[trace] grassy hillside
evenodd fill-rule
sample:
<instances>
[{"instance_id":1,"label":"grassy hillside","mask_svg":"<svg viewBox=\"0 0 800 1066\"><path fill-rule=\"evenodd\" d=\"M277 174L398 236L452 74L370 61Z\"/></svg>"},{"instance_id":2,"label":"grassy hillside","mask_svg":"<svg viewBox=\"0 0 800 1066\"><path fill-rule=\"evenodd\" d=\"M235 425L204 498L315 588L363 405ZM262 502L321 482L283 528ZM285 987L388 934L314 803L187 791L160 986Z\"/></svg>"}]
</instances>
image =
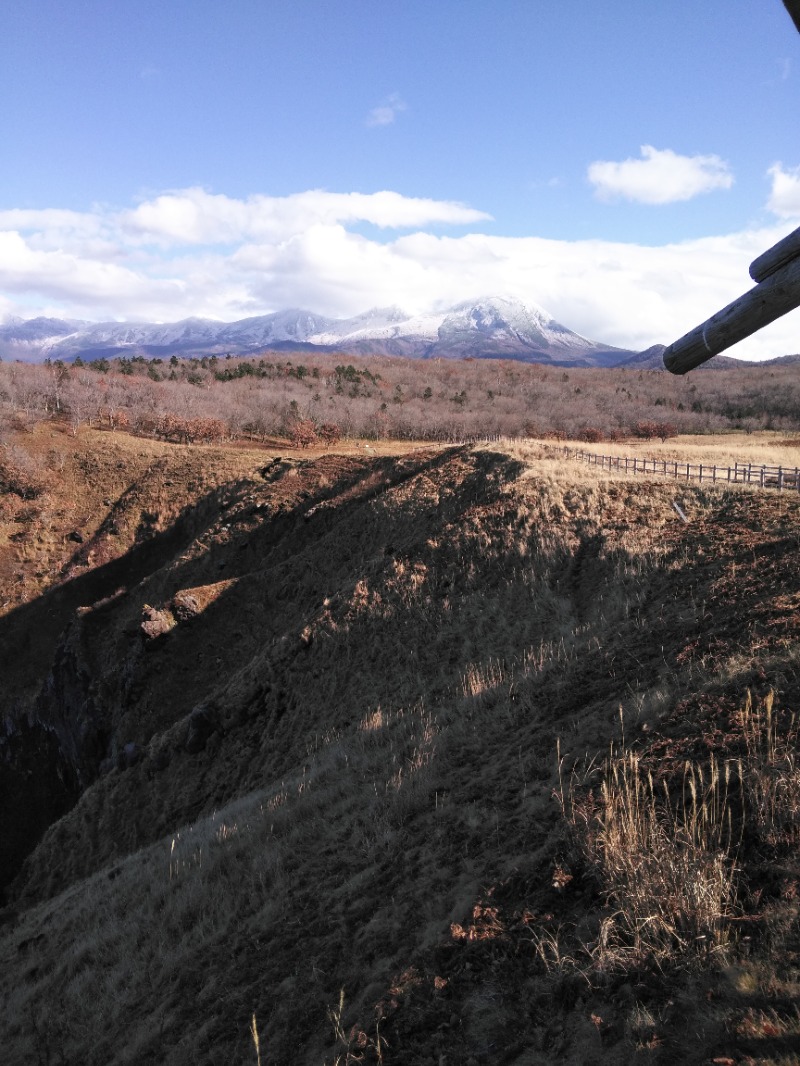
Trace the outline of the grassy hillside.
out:
<instances>
[{"instance_id":1,"label":"grassy hillside","mask_svg":"<svg viewBox=\"0 0 800 1066\"><path fill-rule=\"evenodd\" d=\"M177 446L112 434L48 437L27 437L27 455L64 448L34 496L5 492L2 646L7 649L5 699L6 818L13 822L21 794L37 799L43 837L27 858L18 846L0 934L3 1051L9 1063L470 1063L790 1061L800 1041L796 1012L799 872L795 856L800 783L793 712L798 709L798 500L792 495L613 476L563 460L545 443L365 450L310 454ZM792 459L793 442L741 437L738 458L775 449ZM671 507L676 498L690 520L684 526Z\"/></svg>"}]
</instances>

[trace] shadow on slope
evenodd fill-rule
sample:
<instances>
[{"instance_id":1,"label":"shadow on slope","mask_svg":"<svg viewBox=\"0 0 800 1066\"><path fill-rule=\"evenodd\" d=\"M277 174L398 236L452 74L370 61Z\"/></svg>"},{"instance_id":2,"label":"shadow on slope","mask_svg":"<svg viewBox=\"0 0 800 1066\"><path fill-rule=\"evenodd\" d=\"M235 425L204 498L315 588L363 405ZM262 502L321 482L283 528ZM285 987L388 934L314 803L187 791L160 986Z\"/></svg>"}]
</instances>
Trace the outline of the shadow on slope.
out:
<instances>
[{"instance_id":1,"label":"shadow on slope","mask_svg":"<svg viewBox=\"0 0 800 1066\"><path fill-rule=\"evenodd\" d=\"M18 828L13 840L6 834L5 870L11 873L54 814L59 816L102 768L120 767L137 758L152 736L184 718L196 703L245 666L256 653L290 630L348 574L356 552L366 557L374 550L368 534L336 539L331 560L317 546L379 494L398 489L411 477L430 476L456 452L441 455L429 451L412 459L365 461L328 457L314 464L271 460L256 480L242 480L211 491L160 533L152 528L156 515L142 508L138 488L126 538L134 544L126 554L74 577L0 620L0 638L11 650L20 689L31 686L31 671L50 654L52 666L31 714L21 721L10 715L8 803L16 793L22 810L7 809L5 822ZM124 497L66 568L71 573L108 553L111 538L119 538L126 504ZM143 621L151 613L157 618L154 628ZM335 556L345 572L329 566ZM24 764L28 767L23 782L17 769ZM36 640L38 656L27 654Z\"/></svg>"},{"instance_id":2,"label":"shadow on slope","mask_svg":"<svg viewBox=\"0 0 800 1066\"><path fill-rule=\"evenodd\" d=\"M542 969L533 935L564 925L591 944L604 914L590 882L553 877L569 846L553 795L557 736L568 761L605 749L621 717L641 742L669 743L675 757L706 751L724 735L719 691L768 680L793 693L789 653L796 644L792 614L774 593L798 580L796 502L759 500L745 492L686 491L690 528L679 526L670 506L675 487L528 468L515 457L463 449L403 467L410 475L381 487L367 467L320 506L318 494L301 498L318 464L292 475L301 488L286 511L246 522L247 493L174 562L147 578L130 599L89 614L98 677L118 711L115 740L122 745L143 720L137 756L97 779L31 856L17 885L22 916L0 942L8 1012L3 1041L21 1060L60 1054L87 1062L251 1063L253 1017L272 1063L318 1063L336 1055L392 1064L440 1061L525 1064L565 1061L675 1060L675 1045L646 1047L648 1010L656 1031L677 1037L686 1023L651 973L594 989L580 976L553 977ZM198 613L132 649L126 628L146 604L166 613L180 591L207 589L221 560L230 574ZM191 647L228 641L233 625L240 634L223 653L214 685L170 678ZM181 687L205 694L195 712L177 704ZM117 677L129 656L136 684L126 689ZM761 586L747 568L755 550L761 564ZM277 520L285 532L266 549L270 526ZM171 696L157 707L159 682Z\"/></svg>"}]
</instances>

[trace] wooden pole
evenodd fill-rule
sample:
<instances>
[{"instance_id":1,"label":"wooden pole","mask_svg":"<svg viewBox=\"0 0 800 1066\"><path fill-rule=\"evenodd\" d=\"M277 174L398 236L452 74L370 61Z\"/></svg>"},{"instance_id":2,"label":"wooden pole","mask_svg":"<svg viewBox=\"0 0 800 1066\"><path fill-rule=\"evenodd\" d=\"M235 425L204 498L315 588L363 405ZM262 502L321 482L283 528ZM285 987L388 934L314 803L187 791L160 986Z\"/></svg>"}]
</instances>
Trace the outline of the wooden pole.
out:
<instances>
[{"instance_id":1,"label":"wooden pole","mask_svg":"<svg viewBox=\"0 0 800 1066\"><path fill-rule=\"evenodd\" d=\"M664 353L664 366L674 374L683 374L800 305L800 227L758 258L750 265L750 274L757 286L667 348ZM800 33L800 0L783 0L784 7Z\"/></svg>"},{"instance_id":2,"label":"wooden pole","mask_svg":"<svg viewBox=\"0 0 800 1066\"><path fill-rule=\"evenodd\" d=\"M785 6L797 29L800 33L800 0L783 0Z\"/></svg>"},{"instance_id":3,"label":"wooden pole","mask_svg":"<svg viewBox=\"0 0 800 1066\"><path fill-rule=\"evenodd\" d=\"M754 260L751 264L749 269L750 277L756 282L761 282L792 260L800 255L800 226L798 228Z\"/></svg>"},{"instance_id":4,"label":"wooden pole","mask_svg":"<svg viewBox=\"0 0 800 1066\"><path fill-rule=\"evenodd\" d=\"M779 266L756 286L668 347L663 356L664 366L673 374L683 374L696 367L800 305L800 254L783 266Z\"/></svg>"}]
</instances>

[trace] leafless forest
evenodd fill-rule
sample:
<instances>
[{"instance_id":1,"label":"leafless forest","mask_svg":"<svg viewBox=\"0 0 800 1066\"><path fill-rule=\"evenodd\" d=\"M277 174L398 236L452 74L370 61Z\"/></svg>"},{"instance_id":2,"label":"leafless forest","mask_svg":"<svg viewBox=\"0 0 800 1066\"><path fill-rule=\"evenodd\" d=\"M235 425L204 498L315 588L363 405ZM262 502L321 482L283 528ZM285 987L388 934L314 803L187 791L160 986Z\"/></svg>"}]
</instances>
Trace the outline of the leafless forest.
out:
<instances>
[{"instance_id":1,"label":"leafless forest","mask_svg":"<svg viewBox=\"0 0 800 1066\"><path fill-rule=\"evenodd\" d=\"M82 425L120 429L179 442L214 440L286 438L301 446L345 437L455 441L474 438L537 436L591 440L759 429L792 430L800 429L800 385L797 366L791 364L696 371L682 379L657 370L567 369L505 361L481 360L425 362L399 358L301 355L269 352L255 358L149 359L137 357L72 364L0 363L0 418L30 423L51 417L65 420L76 434Z\"/></svg>"}]
</instances>

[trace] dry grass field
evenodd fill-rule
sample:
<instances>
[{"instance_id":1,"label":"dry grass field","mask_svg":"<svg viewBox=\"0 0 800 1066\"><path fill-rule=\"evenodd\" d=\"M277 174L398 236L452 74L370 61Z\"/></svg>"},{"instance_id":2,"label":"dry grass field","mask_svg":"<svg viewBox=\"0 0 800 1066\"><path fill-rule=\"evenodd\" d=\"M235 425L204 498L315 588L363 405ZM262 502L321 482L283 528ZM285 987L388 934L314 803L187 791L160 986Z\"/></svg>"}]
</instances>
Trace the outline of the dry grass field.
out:
<instances>
[{"instance_id":1,"label":"dry grass field","mask_svg":"<svg viewBox=\"0 0 800 1066\"><path fill-rule=\"evenodd\" d=\"M751 463L755 466L782 466L790 470L800 465L800 434L788 434L784 432L761 430L746 435L737 433L719 434L685 434L665 441L632 439L614 443L581 444L581 450L602 454L637 455L655 459L723 466Z\"/></svg>"},{"instance_id":2,"label":"dry grass field","mask_svg":"<svg viewBox=\"0 0 800 1066\"><path fill-rule=\"evenodd\" d=\"M567 460L546 440L442 447L355 440L331 450L170 444L81 427L76 434L45 423L6 438L0 534L0 646L4 649L0 765L6 905L0 913L1 1043L8 1064L342 1064L789 1063L800 1056L800 865L797 854L800 796L796 712L800 711L800 498L795 494L627 477ZM797 464L800 447L789 435L756 433L614 445L615 451L707 461Z\"/></svg>"}]
</instances>

